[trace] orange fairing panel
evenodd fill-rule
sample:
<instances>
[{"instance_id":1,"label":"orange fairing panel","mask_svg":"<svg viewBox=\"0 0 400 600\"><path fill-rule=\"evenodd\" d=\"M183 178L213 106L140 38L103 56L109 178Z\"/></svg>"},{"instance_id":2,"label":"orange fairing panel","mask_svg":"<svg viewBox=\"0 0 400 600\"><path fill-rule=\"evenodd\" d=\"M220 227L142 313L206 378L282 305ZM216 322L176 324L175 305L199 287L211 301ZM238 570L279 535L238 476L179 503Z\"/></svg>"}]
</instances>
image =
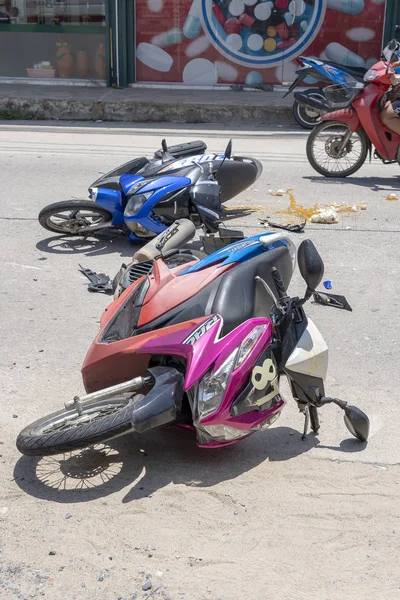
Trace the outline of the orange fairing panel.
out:
<instances>
[{"instance_id":1,"label":"orange fairing panel","mask_svg":"<svg viewBox=\"0 0 400 600\"><path fill-rule=\"evenodd\" d=\"M185 276L180 277L176 275L177 270L169 270L169 277L165 283L165 274L163 269L158 268L158 263L164 266L162 260L156 261L153 273L150 277L151 284L141 311L138 326L140 327L152 321L185 301L200 291L215 279L234 266L234 264L230 264L223 267L213 265L198 272L185 274Z\"/></svg>"}]
</instances>

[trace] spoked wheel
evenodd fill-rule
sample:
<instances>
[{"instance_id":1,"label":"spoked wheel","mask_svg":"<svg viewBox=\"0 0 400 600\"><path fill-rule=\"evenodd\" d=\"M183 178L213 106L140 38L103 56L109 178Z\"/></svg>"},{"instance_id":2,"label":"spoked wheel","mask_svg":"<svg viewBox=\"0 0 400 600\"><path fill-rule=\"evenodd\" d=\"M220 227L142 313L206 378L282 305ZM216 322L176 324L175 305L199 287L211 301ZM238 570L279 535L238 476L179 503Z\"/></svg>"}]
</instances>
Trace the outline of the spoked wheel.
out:
<instances>
[{"instance_id":1,"label":"spoked wheel","mask_svg":"<svg viewBox=\"0 0 400 600\"><path fill-rule=\"evenodd\" d=\"M19 434L16 444L19 451L23 454L33 456L40 456L56 454L86 447L119 436L132 430L131 419L132 406L144 396L137 394L132 397L119 396L114 398L99 400L87 406L81 415L74 409L65 409L51 414L33 423L27 427Z\"/></svg>"},{"instance_id":2,"label":"spoked wheel","mask_svg":"<svg viewBox=\"0 0 400 600\"><path fill-rule=\"evenodd\" d=\"M93 202L84 200L80 201L71 200L52 204L44 208L39 214L38 219L40 224L46 229L58 233L74 235L86 234L90 232L105 228L105 226L112 226L112 216L108 211L98 206Z\"/></svg>"},{"instance_id":3,"label":"spoked wheel","mask_svg":"<svg viewBox=\"0 0 400 600\"><path fill-rule=\"evenodd\" d=\"M302 128L307 129L313 129L316 125L320 117L326 113L324 111L320 111L312 107L301 104L295 100L293 106L293 116L296 121ZM310 98L314 98L318 100L326 101L324 94L321 92L311 92L307 94Z\"/></svg>"},{"instance_id":4,"label":"spoked wheel","mask_svg":"<svg viewBox=\"0 0 400 600\"><path fill-rule=\"evenodd\" d=\"M316 126L310 135L307 141L307 157L312 167L321 174L327 177L346 177L356 172L364 163L366 159L368 151L368 140L362 128L352 133L346 125L338 121L326 121ZM347 136L347 140L343 148L342 147Z\"/></svg>"}]
</instances>

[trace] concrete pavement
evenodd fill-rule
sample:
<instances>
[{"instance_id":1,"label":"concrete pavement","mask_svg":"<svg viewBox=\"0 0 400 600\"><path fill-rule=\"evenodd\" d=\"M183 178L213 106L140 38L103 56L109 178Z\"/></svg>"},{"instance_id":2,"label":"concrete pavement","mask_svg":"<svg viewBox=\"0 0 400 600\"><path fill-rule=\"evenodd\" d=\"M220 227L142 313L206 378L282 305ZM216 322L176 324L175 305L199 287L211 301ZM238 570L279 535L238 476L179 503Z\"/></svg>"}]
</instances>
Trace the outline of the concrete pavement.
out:
<instances>
[{"instance_id":1,"label":"concrete pavement","mask_svg":"<svg viewBox=\"0 0 400 600\"><path fill-rule=\"evenodd\" d=\"M199 123L221 123L226 124L239 122L256 124L267 123L283 123L291 120L292 98L283 99L284 92L212 90L195 90L175 88L138 88L111 89L98 86L67 86L20 84L0 84L0 119L48 119L94 121L100 120L108 121Z\"/></svg>"},{"instance_id":2,"label":"concrete pavement","mask_svg":"<svg viewBox=\"0 0 400 600\"><path fill-rule=\"evenodd\" d=\"M398 432L400 417L399 391L400 270L398 258L400 201L387 201L390 192L400 196L399 168L374 162L346 180L326 180L310 169L305 154L306 132L286 128L242 128L166 126L0 123L0 160L3 187L0 209L2 327L1 348L0 541L3 553L0 559L1 597L46 597L63 600L67 589L71 600L128 600L147 597L141 587L151 580L154 599L215 600L260 599L349 600L359 596L398 600L400 585L398 566L400 520L398 514L400 471ZM197 450L189 435L171 430L139 438L127 436L91 458L91 473L85 478L80 461L67 456L38 460L21 459L14 445L19 430L30 422L61 407L65 400L82 391L80 366L99 325L99 317L110 300L106 296L88 293L77 263L113 275L134 249L122 236L112 239L61 238L39 227L36 215L46 203L86 195L87 186L100 174L135 156L151 154L165 136L171 143L203 138L210 150L221 151L232 135L234 153L251 155L261 160L265 171L252 188L228 203L230 223L250 234L263 230L258 218L289 219L290 192L298 208L335 202L349 206L365 202L366 211L342 213L339 225L306 225L306 233L315 243L325 263L325 278L332 280L334 293L345 294L353 308L353 313L308 304L306 309L330 347L330 365L325 391L360 405L371 417L371 438L366 446L348 438L341 412L330 405L321 411L321 432L302 443L299 435L303 422L291 398L274 427L224 451ZM297 272L291 286L292 295L303 293L304 283ZM292 235L297 244L305 236Z\"/></svg>"}]
</instances>

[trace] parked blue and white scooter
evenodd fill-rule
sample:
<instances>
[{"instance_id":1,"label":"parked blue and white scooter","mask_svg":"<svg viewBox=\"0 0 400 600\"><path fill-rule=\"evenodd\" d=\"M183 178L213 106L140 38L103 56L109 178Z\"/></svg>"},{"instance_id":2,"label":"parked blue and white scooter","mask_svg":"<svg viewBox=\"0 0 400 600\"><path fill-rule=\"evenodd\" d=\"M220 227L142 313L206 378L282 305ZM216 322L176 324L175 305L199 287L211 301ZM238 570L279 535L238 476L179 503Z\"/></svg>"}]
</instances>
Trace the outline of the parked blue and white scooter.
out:
<instances>
[{"instance_id":1,"label":"parked blue and white scooter","mask_svg":"<svg viewBox=\"0 0 400 600\"><path fill-rule=\"evenodd\" d=\"M232 144L230 140L224 154L205 154L206 146L204 142L198 141L168 148L164 139L162 149L156 152L152 160L142 157L133 160L104 175L93 183L89 189L90 200L72 200L54 203L42 209L38 217L41 225L48 230L68 235L86 235L110 227L128 231L130 241L139 241L156 236L178 219L184 218L189 219L198 227L203 226L206 232L218 231L222 209L221 204L240 193L254 183L262 171L262 163L252 158L232 155Z\"/></svg>"}]
</instances>

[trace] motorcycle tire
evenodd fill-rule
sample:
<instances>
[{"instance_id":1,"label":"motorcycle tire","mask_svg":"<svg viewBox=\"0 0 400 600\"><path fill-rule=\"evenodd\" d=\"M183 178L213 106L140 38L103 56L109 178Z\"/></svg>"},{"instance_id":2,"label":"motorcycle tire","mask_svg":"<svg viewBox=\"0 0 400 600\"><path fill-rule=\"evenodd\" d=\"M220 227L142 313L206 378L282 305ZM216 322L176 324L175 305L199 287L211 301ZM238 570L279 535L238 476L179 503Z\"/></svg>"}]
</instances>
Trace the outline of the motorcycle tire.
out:
<instances>
[{"instance_id":1,"label":"motorcycle tire","mask_svg":"<svg viewBox=\"0 0 400 600\"><path fill-rule=\"evenodd\" d=\"M292 113L294 118L298 125L304 129L311 130L318 124L318 119L326 113L325 111L319 111L310 107L301 104L295 100L293 106ZM325 96L320 92L311 92L307 95L313 98L321 99L325 100Z\"/></svg>"},{"instance_id":2,"label":"motorcycle tire","mask_svg":"<svg viewBox=\"0 0 400 600\"><path fill-rule=\"evenodd\" d=\"M64 409L48 415L27 426L18 436L16 446L21 453L28 456L46 456L85 448L100 442L106 441L129 432L132 428L131 421L133 398L121 396L104 400L99 400L90 404L85 410L83 415L87 420L79 423L80 417L75 410ZM101 416L101 411L109 410L109 414ZM135 401L139 398L138 394L134 396ZM74 424L73 417L77 420ZM100 415L96 415L96 411L100 413Z\"/></svg>"},{"instance_id":3,"label":"motorcycle tire","mask_svg":"<svg viewBox=\"0 0 400 600\"><path fill-rule=\"evenodd\" d=\"M42 227L50 231L67 235L80 235L80 229L79 225L71 222L82 220L81 229L91 224L83 222L88 219L82 215L80 219L75 216L81 211L92 213L93 217L98 219L96 223L101 229L104 224L109 223L110 227L112 226L112 216L110 212L96 205L93 201L87 200L69 200L51 204L42 209L38 216L38 220ZM73 218L64 218L65 224L57 223L51 220L55 217L62 218L64 217L56 217L62 212L71 213L71 215L75 214ZM97 229L93 227L93 233ZM81 232L87 235L88 232Z\"/></svg>"},{"instance_id":4,"label":"motorcycle tire","mask_svg":"<svg viewBox=\"0 0 400 600\"><path fill-rule=\"evenodd\" d=\"M353 174L361 168L367 158L369 146L369 140L362 128L352 133L358 136L361 147L360 155L353 166L347 169L341 171L335 170L330 170L323 167L316 159L314 155L314 143L317 137L323 130L331 128L338 128L347 129L347 125L339 121L323 121L313 129L308 138L306 148L308 160L310 164L317 172L326 177L344 178ZM326 148L327 141L325 145Z\"/></svg>"}]
</instances>

